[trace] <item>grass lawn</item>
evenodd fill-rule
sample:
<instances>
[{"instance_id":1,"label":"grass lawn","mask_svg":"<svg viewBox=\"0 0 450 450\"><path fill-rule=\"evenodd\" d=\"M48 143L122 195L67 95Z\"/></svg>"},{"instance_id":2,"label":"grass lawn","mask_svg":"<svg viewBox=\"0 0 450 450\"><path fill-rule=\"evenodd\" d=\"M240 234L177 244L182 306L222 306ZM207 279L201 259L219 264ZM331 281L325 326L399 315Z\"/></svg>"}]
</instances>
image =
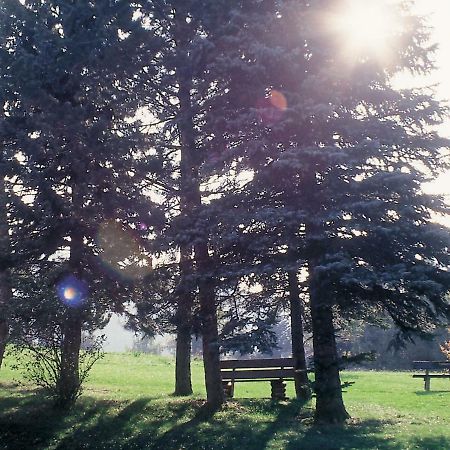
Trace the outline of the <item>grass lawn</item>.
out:
<instances>
[{"instance_id":1,"label":"grass lawn","mask_svg":"<svg viewBox=\"0 0 450 450\"><path fill-rule=\"evenodd\" d=\"M194 394L192 398L177 398L172 396L174 364L172 359L148 355L120 354L108 354L94 368L83 395L70 413L64 414L54 411L38 389L17 383L19 374L9 368L10 360L0 372L0 449L34 450L45 449L193 449L240 449L244 450L283 449L291 450L310 449L427 449L450 450L450 379L432 380L432 392L424 393L421 379L412 379L411 373L375 372L343 372L343 381L356 381L344 394L347 408L353 419L343 427L313 427L312 422L313 403L303 404L297 401L275 403L268 399L270 392L269 383L245 383L237 384L235 401L229 403L212 417L206 415L201 407L204 394L201 362L193 362ZM289 396L293 396L292 383L289 383Z\"/></svg>"}]
</instances>

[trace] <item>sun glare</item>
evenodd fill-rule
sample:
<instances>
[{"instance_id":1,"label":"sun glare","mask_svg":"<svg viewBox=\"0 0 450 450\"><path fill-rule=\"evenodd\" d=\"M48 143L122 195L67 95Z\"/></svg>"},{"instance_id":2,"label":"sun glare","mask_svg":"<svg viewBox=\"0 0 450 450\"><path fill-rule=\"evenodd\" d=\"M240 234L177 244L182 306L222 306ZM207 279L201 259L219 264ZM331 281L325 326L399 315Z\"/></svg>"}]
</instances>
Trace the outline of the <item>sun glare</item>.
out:
<instances>
[{"instance_id":1,"label":"sun glare","mask_svg":"<svg viewBox=\"0 0 450 450\"><path fill-rule=\"evenodd\" d=\"M347 53L352 52L358 55L365 54L368 56L386 56L393 44L393 38L399 28L399 24L394 20L393 5L381 0L345 0L341 8L333 15L332 24L338 34Z\"/></svg>"}]
</instances>

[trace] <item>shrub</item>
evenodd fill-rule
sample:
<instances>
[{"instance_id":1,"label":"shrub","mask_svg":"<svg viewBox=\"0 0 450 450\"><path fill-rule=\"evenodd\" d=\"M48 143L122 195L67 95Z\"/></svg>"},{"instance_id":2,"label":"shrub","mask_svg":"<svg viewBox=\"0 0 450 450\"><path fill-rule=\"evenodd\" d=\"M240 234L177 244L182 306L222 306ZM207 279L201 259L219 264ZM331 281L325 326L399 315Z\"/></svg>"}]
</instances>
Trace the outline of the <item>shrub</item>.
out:
<instances>
[{"instance_id":1,"label":"shrub","mask_svg":"<svg viewBox=\"0 0 450 450\"><path fill-rule=\"evenodd\" d=\"M61 382L61 354L62 334L60 326L55 326L53 330L46 332L45 336L35 336L31 339L24 340L18 345L12 346L8 349L15 354L17 363L12 368L21 371L25 380L31 382L44 389L56 406L73 404L82 393L82 388L94 364L105 355L102 348L105 337L88 335L84 337L79 357L78 372L78 382L68 394Z\"/></svg>"}]
</instances>

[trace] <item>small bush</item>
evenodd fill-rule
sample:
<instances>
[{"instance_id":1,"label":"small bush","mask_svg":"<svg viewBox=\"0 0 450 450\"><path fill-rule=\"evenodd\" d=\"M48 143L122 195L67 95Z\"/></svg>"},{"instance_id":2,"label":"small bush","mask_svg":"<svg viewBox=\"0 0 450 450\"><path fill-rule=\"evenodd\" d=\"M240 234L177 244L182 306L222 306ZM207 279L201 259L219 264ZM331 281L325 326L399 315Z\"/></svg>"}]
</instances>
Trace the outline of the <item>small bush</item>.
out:
<instances>
[{"instance_id":1,"label":"small bush","mask_svg":"<svg viewBox=\"0 0 450 450\"><path fill-rule=\"evenodd\" d=\"M61 353L62 335L60 327L55 327L51 333L47 332L45 337L36 337L32 340L22 341L20 345L10 346L9 351L14 353L17 361L12 367L21 371L24 379L37 385L45 390L56 406L62 405L66 406L73 404L82 393L82 388L94 364L105 355L102 348L105 337L101 336L96 337L90 336L84 338L80 352L78 367L78 381L68 393L61 381Z\"/></svg>"}]
</instances>

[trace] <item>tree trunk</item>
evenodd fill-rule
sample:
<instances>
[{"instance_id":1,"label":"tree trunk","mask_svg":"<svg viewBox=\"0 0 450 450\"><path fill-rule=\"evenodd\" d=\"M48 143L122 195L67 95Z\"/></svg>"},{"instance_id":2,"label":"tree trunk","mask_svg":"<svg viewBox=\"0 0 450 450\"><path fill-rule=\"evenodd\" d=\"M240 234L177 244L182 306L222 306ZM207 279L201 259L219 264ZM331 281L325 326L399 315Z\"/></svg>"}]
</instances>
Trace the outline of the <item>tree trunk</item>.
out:
<instances>
[{"instance_id":1,"label":"tree trunk","mask_svg":"<svg viewBox=\"0 0 450 450\"><path fill-rule=\"evenodd\" d=\"M11 298L11 292L9 274L9 270L2 270L0 273L0 368L1 368L8 338L9 334L8 317L8 306L10 302Z\"/></svg>"},{"instance_id":2,"label":"tree trunk","mask_svg":"<svg viewBox=\"0 0 450 450\"><path fill-rule=\"evenodd\" d=\"M8 338L9 333L8 318L8 309L11 301L12 295L9 264L7 264L11 252L9 232L9 226L7 216L7 210L8 196L6 190L4 178L4 174L0 172L0 256L4 261L0 267L0 368L1 368Z\"/></svg>"},{"instance_id":3,"label":"tree trunk","mask_svg":"<svg viewBox=\"0 0 450 450\"><path fill-rule=\"evenodd\" d=\"M179 109L178 118L178 127L181 145L181 212L188 219L188 223L193 224L201 212L202 204L200 188L199 167L201 160L201 149L197 148L194 124L194 115L192 105L191 91L193 82L192 77L191 60L187 50L192 32L192 28L186 20L186 14L181 3L179 9L175 15L176 24L175 37L180 58L177 69ZM197 275L198 291L200 307L204 370L208 405L215 410L224 402L224 398L220 370L220 357L214 280L210 274L211 268L211 262L208 251L208 237L206 231L194 229L192 235Z\"/></svg>"},{"instance_id":4,"label":"tree trunk","mask_svg":"<svg viewBox=\"0 0 450 450\"><path fill-rule=\"evenodd\" d=\"M178 396L187 396L192 395L193 391L192 389L191 372L191 328L183 325L179 325L177 330L176 345L176 357L175 380L175 390L174 394Z\"/></svg>"},{"instance_id":5,"label":"tree trunk","mask_svg":"<svg viewBox=\"0 0 450 450\"><path fill-rule=\"evenodd\" d=\"M175 395L186 396L193 394L191 376L191 346L192 324L192 311L194 299L191 285L192 268L191 245L185 245L180 247L180 268L181 276L178 299L176 323L177 327L176 348L175 388Z\"/></svg>"},{"instance_id":6,"label":"tree trunk","mask_svg":"<svg viewBox=\"0 0 450 450\"><path fill-rule=\"evenodd\" d=\"M317 171L316 166L317 162L312 161L304 169L303 192L308 203L307 207L310 218L305 224L305 235L306 243L305 254L308 264L308 285L313 337L314 363L315 378L314 387L316 399L315 422L327 424L339 424L344 422L350 417L345 408L343 401L339 369L339 364L333 319L333 302L328 293L323 287L324 281L316 268L320 265L322 257L326 254L328 241L325 228L326 214L323 209L321 186L317 181Z\"/></svg>"},{"instance_id":7,"label":"tree trunk","mask_svg":"<svg viewBox=\"0 0 450 450\"><path fill-rule=\"evenodd\" d=\"M68 309L63 329L63 339L61 353L61 365L59 379L57 406L64 408L70 407L75 401L78 395L80 386L79 371L79 356L81 344L81 330L82 326L81 313L79 309Z\"/></svg>"},{"instance_id":8,"label":"tree trunk","mask_svg":"<svg viewBox=\"0 0 450 450\"><path fill-rule=\"evenodd\" d=\"M220 368L220 359L219 340L217 318L217 309L215 299L215 293L213 281L208 273L211 269L207 243L203 239L195 245L196 261L199 273L199 296L202 331L203 361L204 363L205 383L207 394L207 403L213 409L219 408L224 402L224 394L222 384Z\"/></svg>"},{"instance_id":9,"label":"tree trunk","mask_svg":"<svg viewBox=\"0 0 450 450\"><path fill-rule=\"evenodd\" d=\"M79 395L80 387L79 359L81 344L82 322L82 314L83 306L81 302L80 304L66 306L67 310L62 328L63 334L61 346L61 364L60 368L57 405L62 408L69 408L75 401ZM78 223L71 232L69 266L72 275L81 281L83 258L84 235L81 229L81 223ZM72 211L78 222L81 215L81 211L83 204L83 198L80 188L77 184L77 177L73 175L72 190Z\"/></svg>"},{"instance_id":10,"label":"tree trunk","mask_svg":"<svg viewBox=\"0 0 450 450\"><path fill-rule=\"evenodd\" d=\"M313 335L316 403L315 423L337 424L345 422L350 417L345 408L343 401L341 383L339 371L339 363L334 330L332 306L319 287L314 284L314 268L310 268L310 301Z\"/></svg>"},{"instance_id":11,"label":"tree trunk","mask_svg":"<svg viewBox=\"0 0 450 450\"><path fill-rule=\"evenodd\" d=\"M311 398L311 392L308 379L304 343L304 338L303 319L302 314L303 310L302 301L300 297L300 292L298 284L298 280L296 271L288 271L288 280L290 307L291 330L292 346L292 355L294 359L294 369L301 371L296 373L295 378L295 389L297 399L307 400Z\"/></svg>"}]
</instances>

